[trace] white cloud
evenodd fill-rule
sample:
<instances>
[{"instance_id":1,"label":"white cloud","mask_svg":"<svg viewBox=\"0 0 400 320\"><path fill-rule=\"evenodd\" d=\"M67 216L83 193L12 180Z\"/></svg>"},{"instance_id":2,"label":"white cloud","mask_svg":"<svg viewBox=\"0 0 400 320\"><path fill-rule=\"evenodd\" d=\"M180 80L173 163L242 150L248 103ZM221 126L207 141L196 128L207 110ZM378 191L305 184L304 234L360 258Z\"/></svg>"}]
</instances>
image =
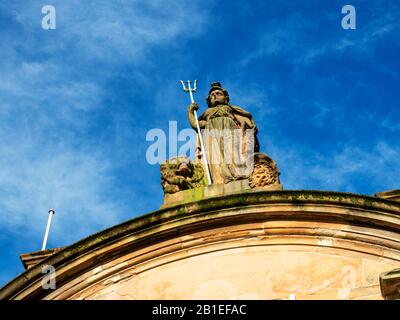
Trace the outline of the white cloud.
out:
<instances>
[{"instance_id":1,"label":"white cloud","mask_svg":"<svg viewBox=\"0 0 400 320\"><path fill-rule=\"evenodd\" d=\"M302 189L346 191L348 192L363 193L372 185L379 189L372 192L377 192L385 190L398 188L398 181L400 181L400 165L398 161L400 158L400 148L383 142L379 142L373 146L369 151L356 146L345 145L340 148L333 148L329 154L322 154L312 150L308 147L293 146L290 142L291 147L281 147L288 144L281 142L282 146L277 147L269 141L266 149L267 153L274 158L277 162L282 174L281 177L284 188L289 189ZM361 190L361 187L366 189Z\"/></svg>"},{"instance_id":2,"label":"white cloud","mask_svg":"<svg viewBox=\"0 0 400 320\"><path fill-rule=\"evenodd\" d=\"M68 54L69 48L79 51L79 58L86 61L99 60L118 64L128 61L134 63L146 61L148 51L155 45L170 44L179 37L183 39L197 35L203 31L208 13L200 8L200 2L193 1L184 3L174 0L168 1L154 0L146 2L137 0L130 1L116 0L112 1L102 0L89 0L83 2L79 0L59 1L55 0L53 4L57 13L57 29L52 31L45 31L40 29L41 9L40 4L31 2L18 6L16 19L27 32L34 30L39 34L38 38L28 42L28 46L35 42L38 51Z\"/></svg>"},{"instance_id":3,"label":"white cloud","mask_svg":"<svg viewBox=\"0 0 400 320\"><path fill-rule=\"evenodd\" d=\"M398 25L392 12L385 12L385 13L372 20L368 21L366 25L362 26L355 30L351 31L347 31L343 30L336 38L329 37L326 42L312 48L305 52L296 59L296 63L299 64L305 63L306 64L312 63L314 59L329 53L343 54L347 49L363 54L373 52L374 49L377 42L391 32L399 32Z\"/></svg>"},{"instance_id":4,"label":"white cloud","mask_svg":"<svg viewBox=\"0 0 400 320\"><path fill-rule=\"evenodd\" d=\"M102 136L91 137L86 131L91 126L93 119L91 115L97 110L107 108L105 102L108 81L126 65L151 62L148 55L155 46L172 45L175 40L196 36L203 31L206 12L191 15L200 8L193 2L184 3L177 1L151 1L147 3L140 1L54 1L57 12L57 29L48 31L41 30L41 4L36 2L19 2L1 6L4 12L16 20L18 33L9 38L7 29L0 32L7 40L0 43L0 116L0 191L0 230L11 232L17 230L23 230L25 236L36 239L42 236L46 222L48 209L53 207L57 210L51 237L58 245L64 245L131 217L127 212L136 200L138 211L130 214L140 214L142 208L155 200L142 198L146 191L139 185L132 187L132 199L127 200L125 186L120 186L114 172L127 161L110 152L120 136L127 137L126 130L136 130L123 119L124 115L115 116L123 120L117 123L106 145L102 144ZM153 75L136 74L132 74L138 82L150 82ZM137 137L137 131L128 135L142 140L145 144L145 135ZM131 89L140 92L140 87ZM141 177L143 173L138 171L137 176Z\"/></svg>"},{"instance_id":5,"label":"white cloud","mask_svg":"<svg viewBox=\"0 0 400 320\"><path fill-rule=\"evenodd\" d=\"M382 120L383 121L378 122L378 125L393 132L400 131L400 123L396 121L393 118L395 117L388 116L387 117ZM370 120L375 123L377 122L376 119L371 118Z\"/></svg>"},{"instance_id":6,"label":"white cloud","mask_svg":"<svg viewBox=\"0 0 400 320\"><path fill-rule=\"evenodd\" d=\"M0 202L2 213L0 217L1 227L11 230L17 228L23 229L34 237L42 233L47 216L47 210L53 207L59 211L55 220L54 240L63 243L79 239L78 236L86 235L116 223L121 217L126 209L112 198L112 193L107 192L107 188L115 188L115 182L113 178L109 161L92 150L73 150L61 144L57 146L53 144L40 146L28 139L25 143L19 140L17 144L2 145L0 149L1 158L0 163L2 169L0 173L0 188L2 195Z\"/></svg>"},{"instance_id":7,"label":"white cloud","mask_svg":"<svg viewBox=\"0 0 400 320\"><path fill-rule=\"evenodd\" d=\"M331 33L324 29L319 29L321 39L317 40L309 37L310 32L315 32L320 28L318 19L310 21L297 14L290 15L271 25L268 32L262 35L258 41L257 47L253 50L239 62L242 66L246 66L253 61L259 59L272 56L289 57L296 67L313 63L315 59L330 53L343 54L346 50L350 49L361 54L369 53L373 51L377 42L388 34L399 33L400 30L397 22L396 9L389 10L381 8L375 8L377 12L368 20L364 21L362 26L360 21L357 30L342 30L340 24L340 16L327 16L324 18L329 19L332 27L336 22L339 32Z\"/></svg>"}]
</instances>

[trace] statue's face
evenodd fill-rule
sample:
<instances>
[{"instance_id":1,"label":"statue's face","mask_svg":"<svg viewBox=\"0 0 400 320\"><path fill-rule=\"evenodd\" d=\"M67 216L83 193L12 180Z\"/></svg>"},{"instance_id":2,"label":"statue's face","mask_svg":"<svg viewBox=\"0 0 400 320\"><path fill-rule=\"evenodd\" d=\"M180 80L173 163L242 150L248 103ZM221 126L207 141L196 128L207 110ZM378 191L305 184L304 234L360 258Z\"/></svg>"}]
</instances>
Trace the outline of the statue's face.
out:
<instances>
[{"instance_id":1,"label":"statue's face","mask_svg":"<svg viewBox=\"0 0 400 320\"><path fill-rule=\"evenodd\" d=\"M215 90L211 92L209 96L210 97L211 105L214 106L221 104L226 104L226 99L225 95L222 90Z\"/></svg>"}]
</instances>

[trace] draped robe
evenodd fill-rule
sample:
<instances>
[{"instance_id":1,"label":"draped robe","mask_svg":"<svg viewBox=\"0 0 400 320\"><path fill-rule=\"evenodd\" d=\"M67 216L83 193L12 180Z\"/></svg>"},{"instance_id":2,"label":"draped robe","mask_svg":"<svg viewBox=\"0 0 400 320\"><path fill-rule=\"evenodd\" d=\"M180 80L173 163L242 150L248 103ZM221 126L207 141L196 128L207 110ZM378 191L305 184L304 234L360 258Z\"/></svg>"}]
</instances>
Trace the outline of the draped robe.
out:
<instances>
[{"instance_id":1,"label":"draped robe","mask_svg":"<svg viewBox=\"0 0 400 320\"><path fill-rule=\"evenodd\" d=\"M200 116L199 121L205 121L206 123L202 131L209 167L213 184L228 183L232 181L249 178L253 168L252 154L259 151L259 146L257 138L257 128L250 113L239 107L230 105L219 105L208 109ZM199 144L197 148L201 148Z\"/></svg>"}]
</instances>

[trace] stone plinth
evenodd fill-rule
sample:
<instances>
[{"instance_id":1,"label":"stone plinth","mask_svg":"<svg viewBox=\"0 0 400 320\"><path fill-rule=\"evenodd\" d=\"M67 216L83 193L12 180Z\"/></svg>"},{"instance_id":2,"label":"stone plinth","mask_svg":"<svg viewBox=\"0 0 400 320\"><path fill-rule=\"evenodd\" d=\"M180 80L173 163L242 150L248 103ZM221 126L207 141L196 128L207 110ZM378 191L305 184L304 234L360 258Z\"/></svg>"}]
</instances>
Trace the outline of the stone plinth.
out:
<instances>
[{"instance_id":1,"label":"stone plinth","mask_svg":"<svg viewBox=\"0 0 400 320\"><path fill-rule=\"evenodd\" d=\"M261 190L274 191L283 190L282 185L278 183L268 186L257 188L251 188L247 179L235 181L225 184L215 184L207 186L191 189L186 190L171 194L164 194L164 204L160 207L162 208L203 200L211 197L226 196L232 194L244 193L249 192L252 190Z\"/></svg>"},{"instance_id":2,"label":"stone plinth","mask_svg":"<svg viewBox=\"0 0 400 320\"><path fill-rule=\"evenodd\" d=\"M93 235L59 251L13 280L0 290L0 299L286 299L290 296L299 299L382 299L379 275L400 267L400 203L380 198L345 193L314 191L268 191L250 190L246 192L206 198L202 200L168 207L134 219ZM46 263L56 268L56 290L43 290L41 269Z\"/></svg>"}]
</instances>

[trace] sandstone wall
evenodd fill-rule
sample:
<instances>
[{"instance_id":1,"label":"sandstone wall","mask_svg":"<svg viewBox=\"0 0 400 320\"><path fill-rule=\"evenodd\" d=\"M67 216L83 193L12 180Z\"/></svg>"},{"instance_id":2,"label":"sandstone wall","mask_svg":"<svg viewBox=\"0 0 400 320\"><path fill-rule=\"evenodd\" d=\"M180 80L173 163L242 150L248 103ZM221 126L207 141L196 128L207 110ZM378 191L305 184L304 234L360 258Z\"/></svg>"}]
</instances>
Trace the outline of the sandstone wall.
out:
<instances>
[{"instance_id":1,"label":"sandstone wall","mask_svg":"<svg viewBox=\"0 0 400 320\"><path fill-rule=\"evenodd\" d=\"M343 193L307 191L253 191L243 194L228 195L163 209L114 227L92 236L64 249L27 271L0 291L0 298L25 299L284 299L290 296L299 299L381 299L378 274L400 267L400 203L377 198ZM48 263L57 269L57 288L53 290L43 290L41 268Z\"/></svg>"}]
</instances>

